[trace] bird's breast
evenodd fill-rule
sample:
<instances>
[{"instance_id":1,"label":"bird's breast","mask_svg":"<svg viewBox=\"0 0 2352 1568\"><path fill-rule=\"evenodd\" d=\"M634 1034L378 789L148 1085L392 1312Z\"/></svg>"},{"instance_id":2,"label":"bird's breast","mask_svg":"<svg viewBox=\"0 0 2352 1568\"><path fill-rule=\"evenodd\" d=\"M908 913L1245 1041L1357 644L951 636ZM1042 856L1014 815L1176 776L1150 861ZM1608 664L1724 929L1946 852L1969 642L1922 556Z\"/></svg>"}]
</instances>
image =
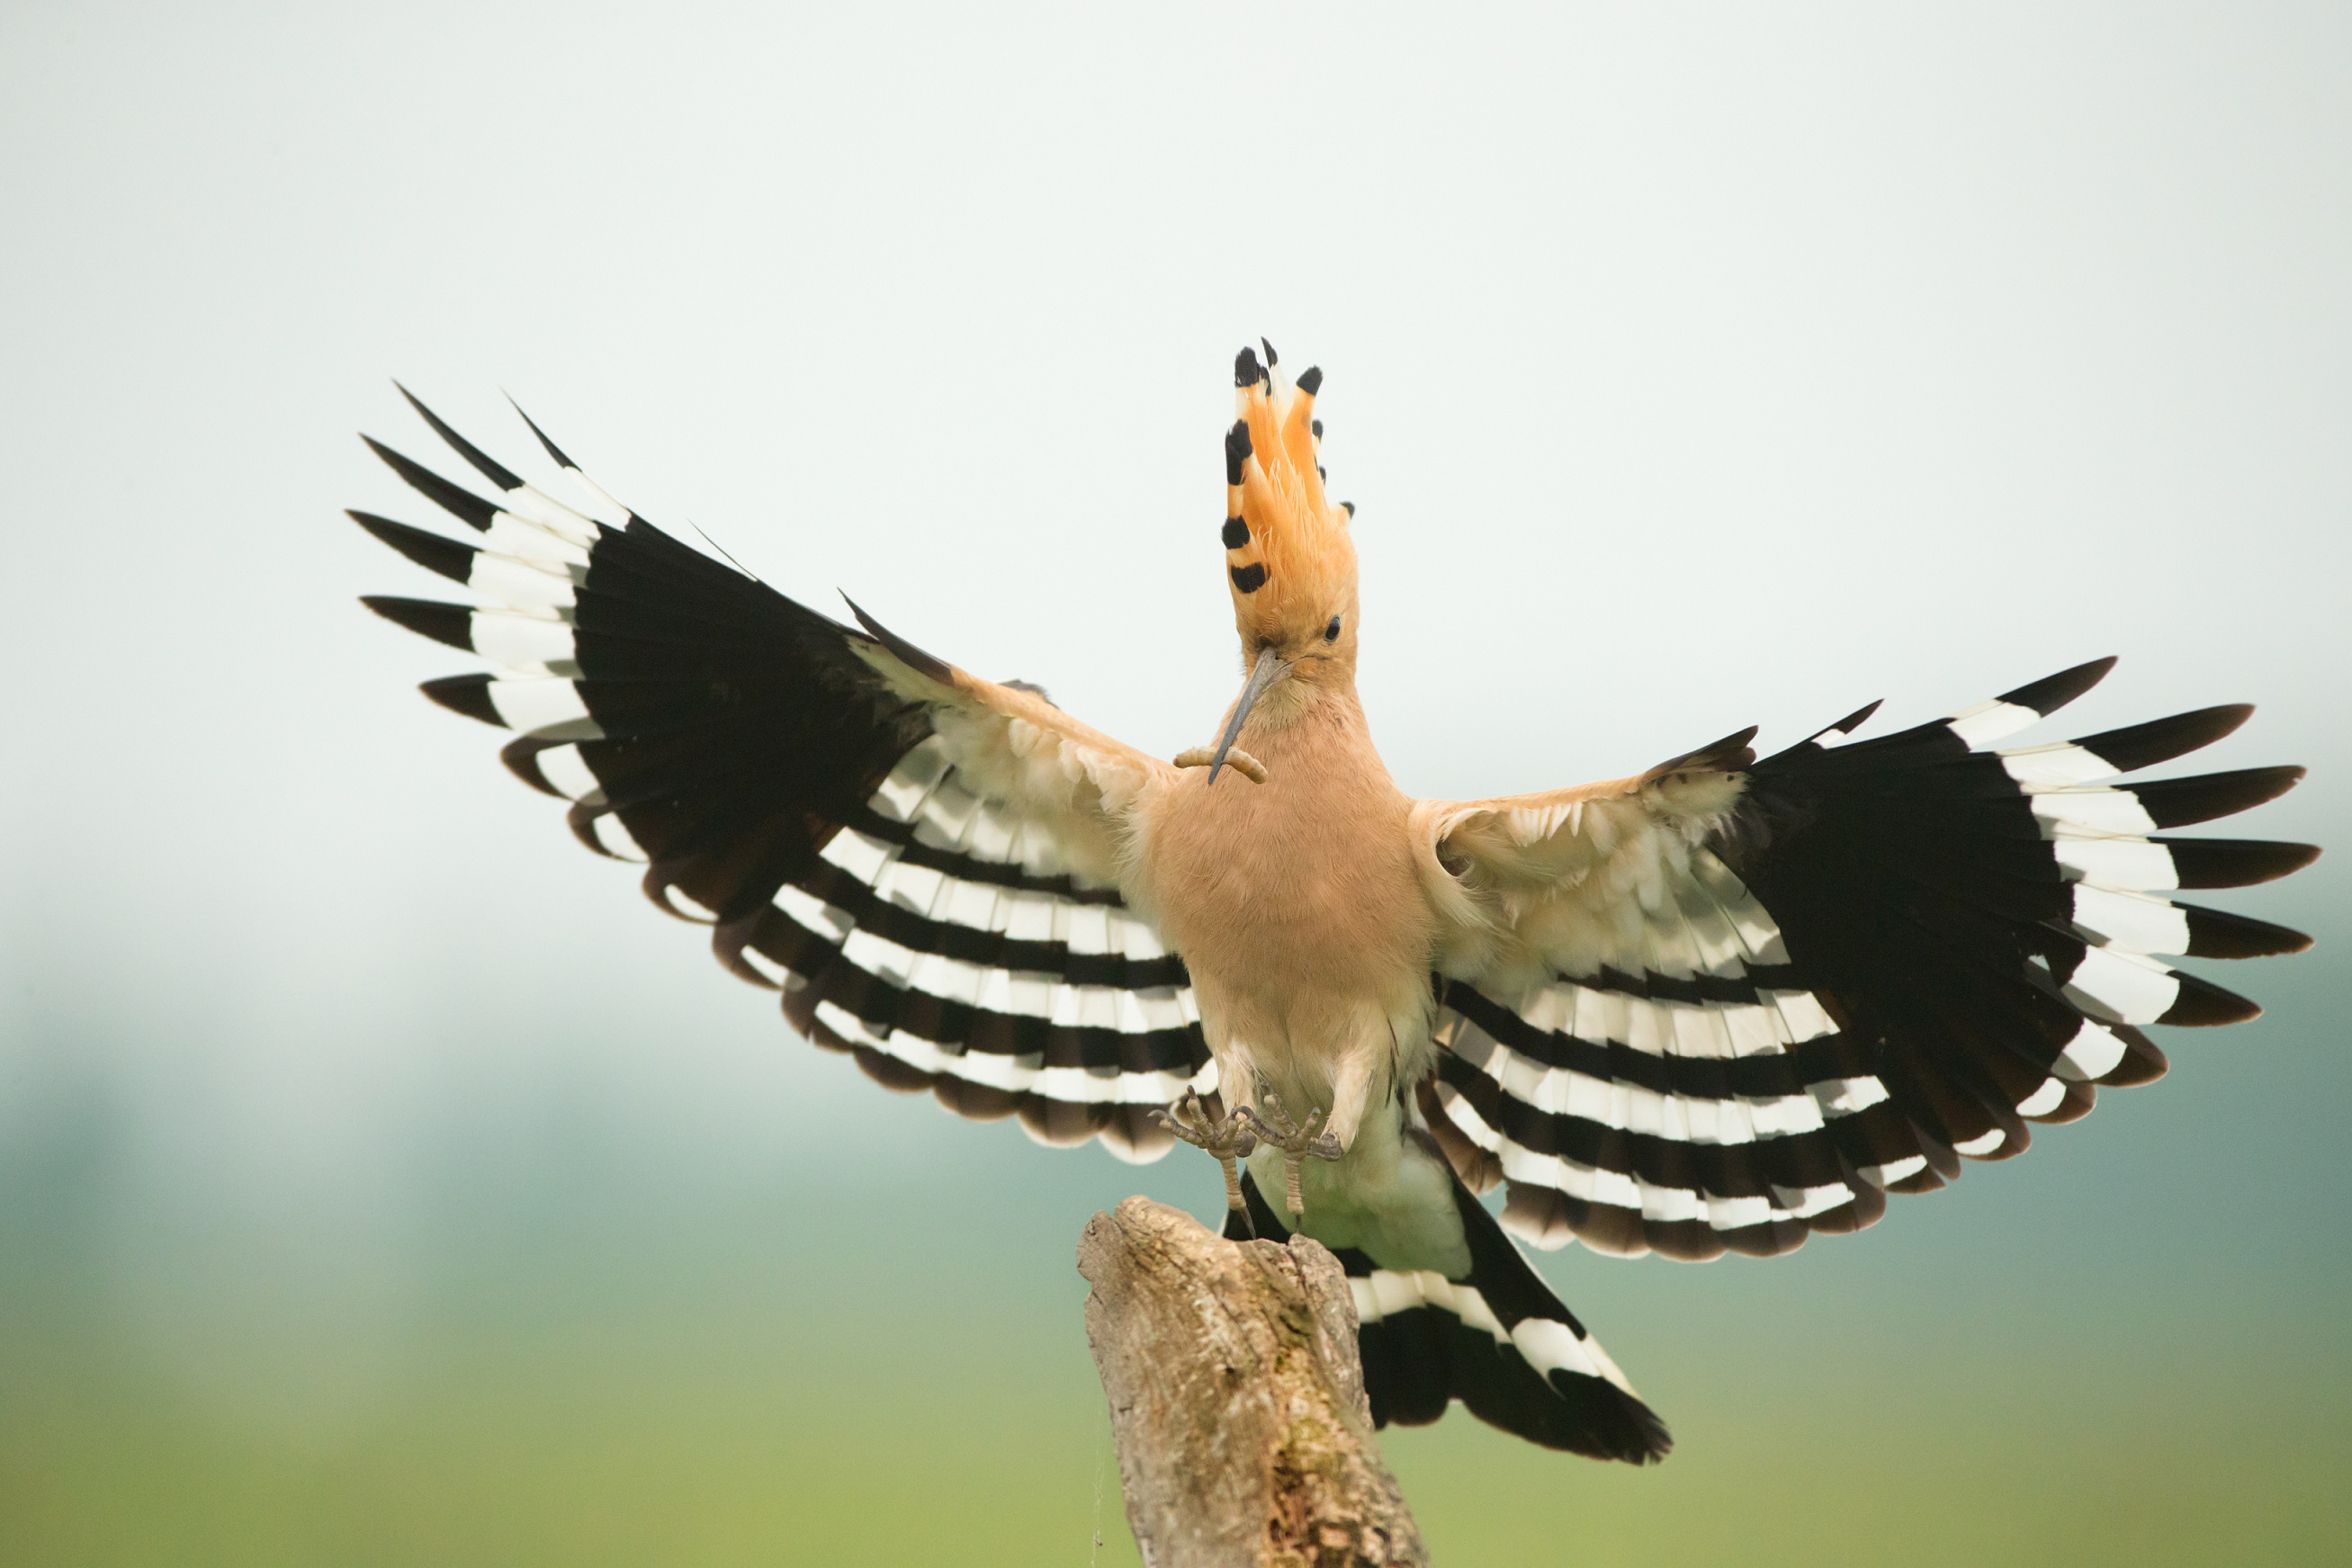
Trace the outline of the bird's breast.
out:
<instances>
[{"instance_id":1,"label":"bird's breast","mask_svg":"<svg viewBox=\"0 0 2352 1568\"><path fill-rule=\"evenodd\" d=\"M1311 730L1258 740L1269 774L1262 784L1232 775L1210 783L1203 769L1187 773L1157 802L1139 845L1145 882L1163 933L1185 959L1206 1007L1255 997L1271 1002L1307 991L1373 999L1404 986L1425 988L1433 929L1405 830L1410 804L1364 743Z\"/></svg>"}]
</instances>

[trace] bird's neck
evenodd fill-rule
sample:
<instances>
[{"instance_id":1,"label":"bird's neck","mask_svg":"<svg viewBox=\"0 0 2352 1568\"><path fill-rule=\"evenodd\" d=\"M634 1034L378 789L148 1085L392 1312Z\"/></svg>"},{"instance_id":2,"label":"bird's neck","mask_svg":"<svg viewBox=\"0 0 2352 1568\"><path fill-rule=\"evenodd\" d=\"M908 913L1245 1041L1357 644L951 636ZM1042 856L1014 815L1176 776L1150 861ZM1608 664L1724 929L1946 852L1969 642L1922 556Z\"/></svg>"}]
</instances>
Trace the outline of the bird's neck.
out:
<instances>
[{"instance_id":1,"label":"bird's neck","mask_svg":"<svg viewBox=\"0 0 2352 1568\"><path fill-rule=\"evenodd\" d=\"M1303 749L1326 749L1336 740L1359 741L1369 750L1368 727L1351 672L1332 671L1311 680L1289 680L1273 687L1253 710L1236 742L1269 765L1274 758Z\"/></svg>"}]
</instances>

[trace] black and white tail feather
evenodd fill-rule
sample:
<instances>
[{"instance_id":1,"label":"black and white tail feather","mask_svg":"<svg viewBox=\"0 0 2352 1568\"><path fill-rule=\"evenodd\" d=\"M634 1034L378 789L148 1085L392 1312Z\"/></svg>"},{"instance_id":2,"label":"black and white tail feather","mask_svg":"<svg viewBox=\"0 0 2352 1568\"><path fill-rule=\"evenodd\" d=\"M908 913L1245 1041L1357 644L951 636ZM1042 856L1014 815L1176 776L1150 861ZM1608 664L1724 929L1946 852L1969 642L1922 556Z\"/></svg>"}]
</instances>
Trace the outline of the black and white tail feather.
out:
<instances>
[{"instance_id":1,"label":"black and white tail feather","mask_svg":"<svg viewBox=\"0 0 2352 1568\"><path fill-rule=\"evenodd\" d=\"M1376 1426L1431 1424L1456 1400L1483 1421L1548 1448L1636 1464L1654 1462L1669 1453L1673 1441L1663 1421L1634 1394L1624 1375L1503 1233L1496 1219L1456 1177L1450 1186L1471 1260L1463 1276L1383 1269L1359 1249L1336 1249L1355 1299L1366 1390ZM1289 1234L1246 1170L1241 1178L1251 1225L1258 1238L1286 1242ZM1237 1215L1227 1218L1225 1235L1235 1240L1250 1239Z\"/></svg>"},{"instance_id":2,"label":"black and white tail feather","mask_svg":"<svg viewBox=\"0 0 2352 1568\"><path fill-rule=\"evenodd\" d=\"M1172 1142L1147 1113L1191 1088L1213 1094L1215 1084L1183 965L1124 904L1100 863L1074 863L1072 823L1048 819L973 777L985 714L966 719L903 690L946 667L884 632L836 623L662 532L599 489L533 424L540 444L587 497L585 511L553 498L490 457L410 396L417 413L500 494L493 502L372 439L367 444L408 484L481 537L471 544L362 511L353 520L408 559L473 591L474 603L370 596L368 607L410 630L481 656L497 669L425 683L426 695L458 713L518 733L502 758L525 782L569 801L572 831L599 854L647 862L644 891L668 914L713 925L716 954L740 978L782 991L787 1018L817 1042L851 1052L870 1075L896 1090L928 1091L959 1114L1014 1117L1037 1140L1061 1145L1097 1137L1126 1159L1157 1159Z\"/></svg>"}]
</instances>

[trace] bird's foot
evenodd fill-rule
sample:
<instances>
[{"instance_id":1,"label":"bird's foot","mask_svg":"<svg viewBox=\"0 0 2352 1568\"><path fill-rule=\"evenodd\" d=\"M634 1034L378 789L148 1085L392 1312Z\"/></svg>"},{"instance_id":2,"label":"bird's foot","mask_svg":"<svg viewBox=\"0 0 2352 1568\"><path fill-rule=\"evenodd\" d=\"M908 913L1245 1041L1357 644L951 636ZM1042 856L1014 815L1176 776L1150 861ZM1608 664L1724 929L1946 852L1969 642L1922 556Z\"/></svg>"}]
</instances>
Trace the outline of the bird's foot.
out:
<instances>
[{"instance_id":1,"label":"bird's foot","mask_svg":"<svg viewBox=\"0 0 2352 1568\"><path fill-rule=\"evenodd\" d=\"M1224 764L1254 783L1264 783L1267 774L1266 767L1251 754L1234 747L1225 752ZM1215 760L1215 749L1206 747L1195 747L1180 753L1173 758L1174 766L1184 768L1211 766Z\"/></svg>"},{"instance_id":2,"label":"bird's foot","mask_svg":"<svg viewBox=\"0 0 2352 1568\"><path fill-rule=\"evenodd\" d=\"M1304 1214L1301 1184L1302 1161L1308 1156L1337 1161L1345 1151L1335 1134L1321 1131L1327 1113L1319 1107L1310 1110L1303 1124L1293 1122L1271 1085L1260 1082L1258 1097L1264 1113L1244 1105L1236 1111L1234 1120L1246 1118L1257 1141L1281 1150L1285 1157L1286 1196L1293 1221L1303 1224Z\"/></svg>"},{"instance_id":3,"label":"bird's foot","mask_svg":"<svg viewBox=\"0 0 2352 1568\"><path fill-rule=\"evenodd\" d=\"M1230 1211L1240 1217L1243 1232L1255 1236L1240 1183L1237 1162L1254 1153L1258 1138L1255 1121L1246 1110L1221 1117L1213 1116L1196 1092L1190 1091L1171 1108L1154 1108L1151 1114L1172 1132L1174 1135L1214 1155L1223 1169Z\"/></svg>"}]
</instances>

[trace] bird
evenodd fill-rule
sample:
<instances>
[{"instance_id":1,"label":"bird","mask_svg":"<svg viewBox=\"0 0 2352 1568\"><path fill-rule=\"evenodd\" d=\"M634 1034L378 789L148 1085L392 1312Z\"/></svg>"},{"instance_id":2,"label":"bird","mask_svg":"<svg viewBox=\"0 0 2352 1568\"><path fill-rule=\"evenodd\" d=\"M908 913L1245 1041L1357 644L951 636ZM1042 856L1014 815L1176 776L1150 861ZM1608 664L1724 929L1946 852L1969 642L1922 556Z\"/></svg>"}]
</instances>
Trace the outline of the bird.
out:
<instances>
[{"instance_id":1,"label":"bird","mask_svg":"<svg viewBox=\"0 0 2352 1568\"><path fill-rule=\"evenodd\" d=\"M353 510L351 518L412 562L470 590L470 602L366 595L370 610L492 666L423 685L436 704L508 732L506 768L565 805L571 831L599 855L644 863L642 891L667 914L705 926L721 965L779 997L791 1026L882 1083L977 1120L1013 1118L1036 1141L1150 1162L1186 1141L1223 1165L1229 1238L1309 1236L1331 1249L1349 1277L1375 1423L1428 1424L1453 1406L1545 1448L1641 1465L1670 1450L1669 1429L1517 1244L1689 1260L1780 1253L1878 1221L1889 1195L1928 1192L2091 1110L2098 1090L2150 1082L2168 1063L2143 1027L2234 1024L2259 1007L2164 960L2297 953L2305 935L2171 895L2279 878L2317 857L2312 845L2169 834L2273 800L2304 777L2294 766L2127 781L2236 730L2252 708L2214 706L2070 740L2002 745L2096 685L2116 661L2095 659L1914 727L1864 738L1874 703L1760 758L1752 727L1617 779L1491 800L1415 800L1398 788L1372 740L1357 689L1360 623L1353 508L1326 489L1319 367L1289 377L1265 340L1235 356L1220 542L1244 684L1204 745L1163 760L1087 727L1034 683L982 679L887 629L851 600L840 621L654 526L604 492L517 407L572 500L524 480L399 388L418 416L496 495L484 496L367 436L370 449L471 538Z\"/></svg>"}]
</instances>

